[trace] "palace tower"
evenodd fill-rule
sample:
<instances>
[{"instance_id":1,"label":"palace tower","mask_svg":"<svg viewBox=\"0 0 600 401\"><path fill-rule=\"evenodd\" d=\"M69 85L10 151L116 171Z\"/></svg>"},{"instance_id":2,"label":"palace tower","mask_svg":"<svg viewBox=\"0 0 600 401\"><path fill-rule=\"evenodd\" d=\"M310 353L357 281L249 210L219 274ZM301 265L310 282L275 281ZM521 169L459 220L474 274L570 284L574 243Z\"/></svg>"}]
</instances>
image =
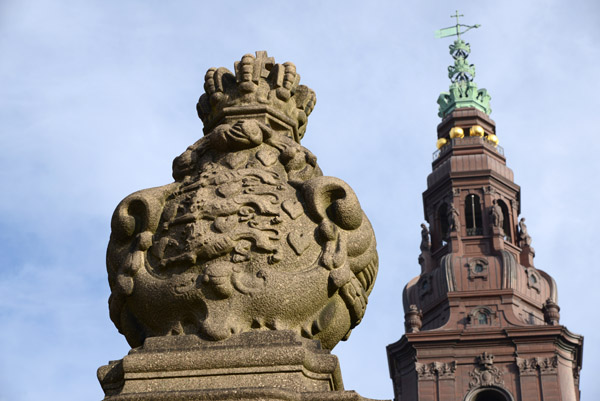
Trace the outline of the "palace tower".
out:
<instances>
[{"instance_id":1,"label":"palace tower","mask_svg":"<svg viewBox=\"0 0 600 401\"><path fill-rule=\"evenodd\" d=\"M424 216L429 225L423 224L420 259L421 273L407 284L403 294L406 334L397 342L388 346L389 365L396 401L521 401L578 400L583 337L572 333L559 323L557 287L552 277L534 265L535 252L521 212L520 187L514 182L512 170L507 166L504 151L499 145L495 122L490 117L490 97L485 89L478 89L474 82L475 68L467 60L471 48L460 36L469 29L479 27L459 24L457 14L457 25L437 32L439 37L458 36L449 49L455 64L448 69L451 82L449 92L441 94L438 100L441 122L437 128L437 147L423 198Z\"/></svg>"}]
</instances>

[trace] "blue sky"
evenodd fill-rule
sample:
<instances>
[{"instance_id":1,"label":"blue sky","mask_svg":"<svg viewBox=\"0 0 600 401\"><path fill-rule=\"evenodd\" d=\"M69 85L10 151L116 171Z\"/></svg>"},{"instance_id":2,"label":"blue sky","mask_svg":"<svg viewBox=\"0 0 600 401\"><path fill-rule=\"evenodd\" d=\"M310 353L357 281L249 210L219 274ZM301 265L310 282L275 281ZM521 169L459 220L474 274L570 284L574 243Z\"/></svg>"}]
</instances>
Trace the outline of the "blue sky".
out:
<instances>
[{"instance_id":1,"label":"blue sky","mask_svg":"<svg viewBox=\"0 0 600 401\"><path fill-rule=\"evenodd\" d=\"M203 134L194 106L203 89L204 74L209 67L231 67L243 54L265 49L279 62L294 61L305 85L315 90L318 100L302 144L315 153L325 174L340 177L352 185L374 227L378 240L380 273L362 324L333 351L340 359L346 388L371 398L393 398L384 349L403 335L402 287L421 270L417 262L423 213L421 200L435 147L438 93L447 90L448 39L434 39L433 31L453 24L449 17L458 8L465 16L464 23L481 23L481 28L468 34L479 87L488 89L499 139L522 192L522 215L526 217L536 252L535 264L557 280L562 324L585 337L581 390L583 400L600 399L600 385L594 375L600 368L600 333L595 312L600 276L598 239L600 192L598 185L599 126L600 4L596 1L312 1L295 2L257 1L0 1L0 180L4 189L0 202L0 391L0 400L100 400L103 395L94 373L99 365L124 356L130 348L108 319L107 299L109 293L104 262L112 212L121 199L135 190L171 183L171 161Z\"/></svg>"}]
</instances>

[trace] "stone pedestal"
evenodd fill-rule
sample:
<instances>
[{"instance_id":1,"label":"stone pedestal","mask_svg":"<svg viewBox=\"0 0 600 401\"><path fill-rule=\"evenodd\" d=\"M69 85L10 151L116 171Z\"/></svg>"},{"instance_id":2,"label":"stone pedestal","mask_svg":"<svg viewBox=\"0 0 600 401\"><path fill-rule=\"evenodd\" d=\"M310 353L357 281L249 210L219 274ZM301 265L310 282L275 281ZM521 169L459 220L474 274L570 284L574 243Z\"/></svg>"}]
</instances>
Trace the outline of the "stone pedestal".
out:
<instances>
[{"instance_id":1,"label":"stone pedestal","mask_svg":"<svg viewBox=\"0 0 600 401\"><path fill-rule=\"evenodd\" d=\"M322 349L318 341L301 338L291 331L245 332L224 341L204 341L193 335L158 337L149 337L143 346L132 350L122 360L114 361L98 369L98 376L106 396L104 400L304 400L365 400L353 391L344 391L337 357Z\"/></svg>"}]
</instances>

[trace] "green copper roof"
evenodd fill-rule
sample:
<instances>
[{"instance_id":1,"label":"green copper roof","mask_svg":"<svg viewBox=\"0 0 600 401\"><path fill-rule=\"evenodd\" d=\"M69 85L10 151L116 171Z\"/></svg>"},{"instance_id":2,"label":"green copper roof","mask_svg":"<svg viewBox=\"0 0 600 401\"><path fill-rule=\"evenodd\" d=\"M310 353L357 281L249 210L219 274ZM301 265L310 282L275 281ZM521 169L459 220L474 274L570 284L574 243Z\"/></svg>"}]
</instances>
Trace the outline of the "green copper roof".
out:
<instances>
[{"instance_id":1,"label":"green copper roof","mask_svg":"<svg viewBox=\"0 0 600 401\"><path fill-rule=\"evenodd\" d=\"M475 76L475 66L468 63L467 59L470 53L470 45L461 39L461 35L473 28L477 28L481 25L468 26L470 25L459 24L458 18L464 15L459 15L457 10L455 15L450 17L455 17L457 21L456 25L436 31L436 38L442 38L452 36L457 36L456 40L449 46L450 53L454 60L454 65L448 67L448 76L451 81L449 92L442 92L438 98L439 110L438 115L443 118L457 108L474 107L484 112L489 115L491 112L490 102L491 96L488 94L486 89L478 89L476 84L473 80Z\"/></svg>"}]
</instances>

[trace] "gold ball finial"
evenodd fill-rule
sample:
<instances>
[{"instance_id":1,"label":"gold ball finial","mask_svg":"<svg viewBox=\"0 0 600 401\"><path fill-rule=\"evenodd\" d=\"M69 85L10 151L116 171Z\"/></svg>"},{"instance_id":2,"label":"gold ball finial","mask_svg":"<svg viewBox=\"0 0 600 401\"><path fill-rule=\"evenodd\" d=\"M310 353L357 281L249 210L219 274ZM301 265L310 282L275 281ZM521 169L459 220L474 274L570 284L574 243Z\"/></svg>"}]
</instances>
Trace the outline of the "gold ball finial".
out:
<instances>
[{"instance_id":1,"label":"gold ball finial","mask_svg":"<svg viewBox=\"0 0 600 401\"><path fill-rule=\"evenodd\" d=\"M470 136L474 136L483 137L485 133L484 128L479 125L475 125L470 128Z\"/></svg>"},{"instance_id":2,"label":"gold ball finial","mask_svg":"<svg viewBox=\"0 0 600 401\"><path fill-rule=\"evenodd\" d=\"M437 140L436 145L437 149L440 149L447 144L448 140L445 138L441 138Z\"/></svg>"},{"instance_id":3,"label":"gold ball finial","mask_svg":"<svg viewBox=\"0 0 600 401\"><path fill-rule=\"evenodd\" d=\"M458 127L455 127L451 128L449 136L453 139L456 138L463 138L464 136L464 132L462 128Z\"/></svg>"},{"instance_id":4,"label":"gold ball finial","mask_svg":"<svg viewBox=\"0 0 600 401\"><path fill-rule=\"evenodd\" d=\"M497 147L499 143L499 141L498 137L494 134L491 134L487 135L487 140L491 142L495 147Z\"/></svg>"}]
</instances>

